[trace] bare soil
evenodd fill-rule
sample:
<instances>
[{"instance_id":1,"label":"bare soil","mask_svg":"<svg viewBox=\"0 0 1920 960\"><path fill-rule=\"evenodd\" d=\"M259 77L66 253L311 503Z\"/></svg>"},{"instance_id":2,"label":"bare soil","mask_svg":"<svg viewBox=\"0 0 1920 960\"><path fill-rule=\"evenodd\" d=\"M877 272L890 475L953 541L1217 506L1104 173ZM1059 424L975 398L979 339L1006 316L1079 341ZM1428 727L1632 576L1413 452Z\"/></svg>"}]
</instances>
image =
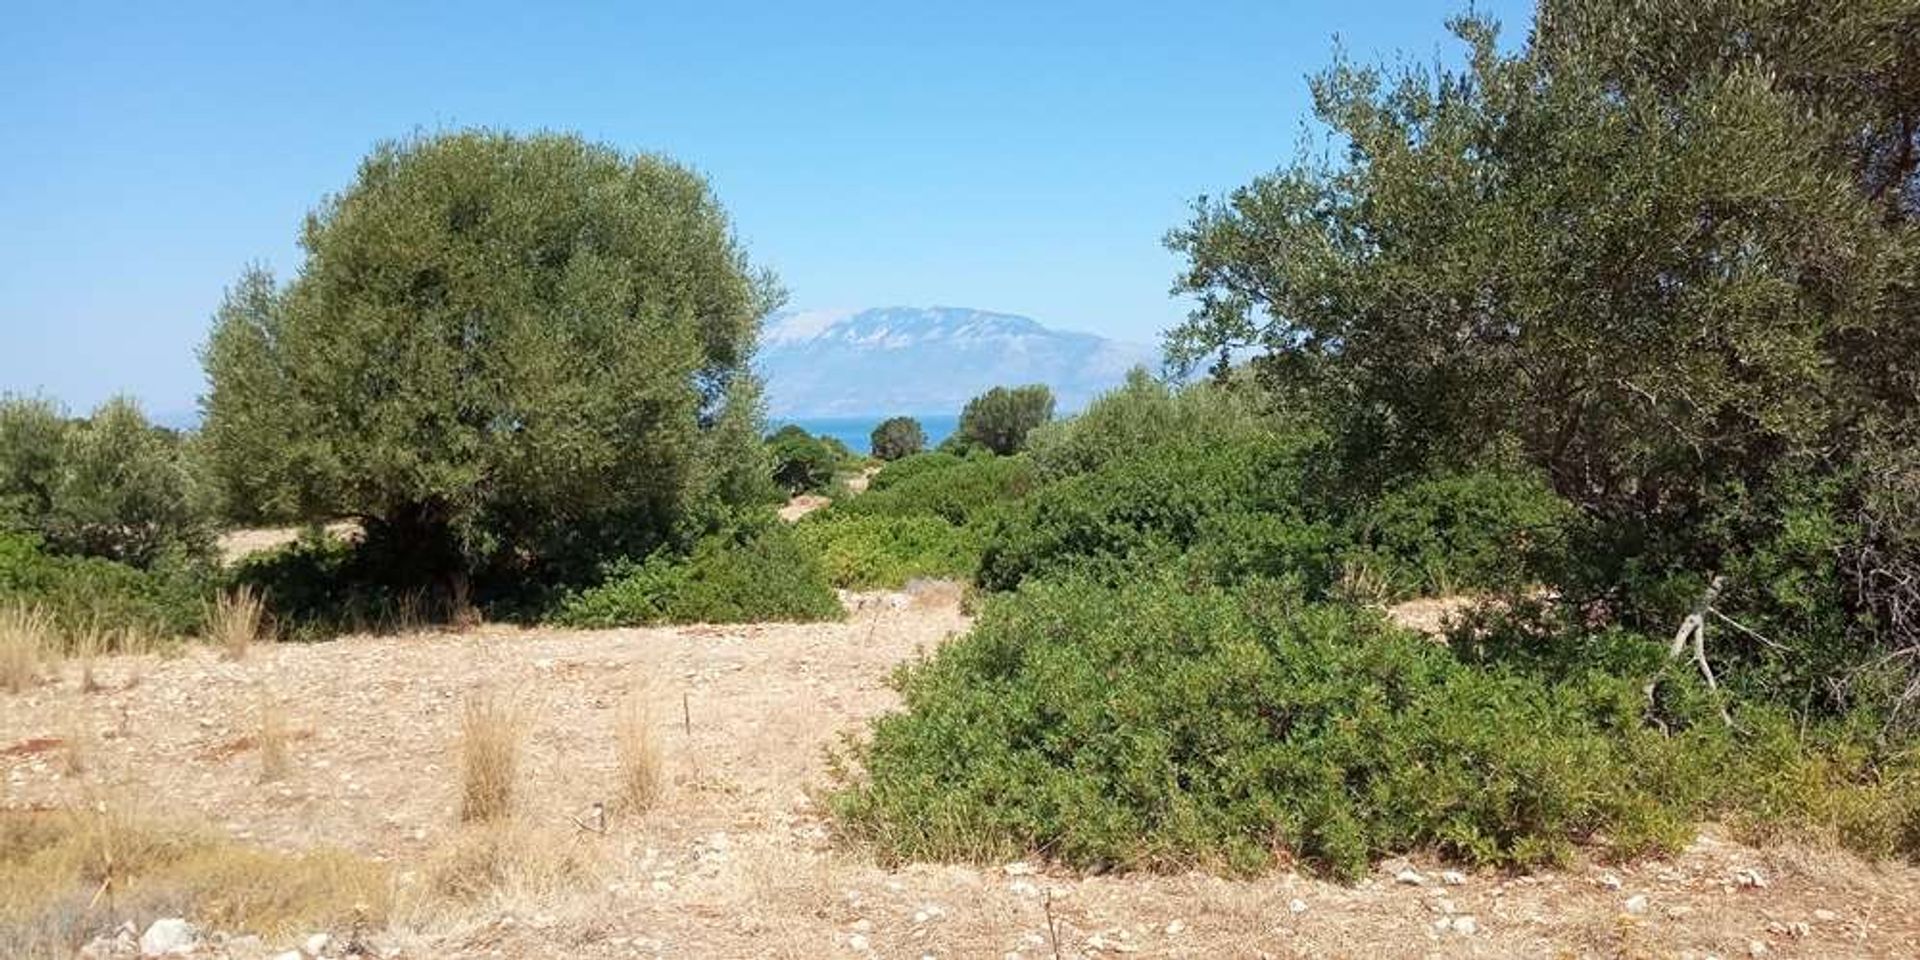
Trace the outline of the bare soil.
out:
<instances>
[{"instance_id":1,"label":"bare soil","mask_svg":"<svg viewBox=\"0 0 1920 960\"><path fill-rule=\"evenodd\" d=\"M1389 863L1360 886L1342 886L1283 869L1253 881L1205 876L1083 876L1029 863L884 867L834 840L819 794L831 784L828 750L897 701L884 682L893 669L969 626L951 589L916 594L850 596L846 623L581 631L506 628L258 647L237 663L198 647L173 660L122 656L96 666L103 692L82 692L78 665L24 695L0 697L0 805L16 809L91 803L102 797L213 823L240 841L291 851L333 844L392 863L399 883L419 885L460 841L456 742L464 696L488 688L526 708L519 819L539 853L575 866L526 874L483 898L408 909L370 939L377 954L406 957L1325 957L1920 957L1920 869L1801 847L1746 848L1712 828L1673 859L1514 876L1484 873L1448 877L1437 862ZM668 772L665 798L647 814L611 816L602 834L591 810L614 796L616 707L635 691L644 691ZM263 700L278 703L288 721L291 775L263 785L254 738ZM77 775L62 762L62 740L84 737L88 761Z\"/></svg>"}]
</instances>

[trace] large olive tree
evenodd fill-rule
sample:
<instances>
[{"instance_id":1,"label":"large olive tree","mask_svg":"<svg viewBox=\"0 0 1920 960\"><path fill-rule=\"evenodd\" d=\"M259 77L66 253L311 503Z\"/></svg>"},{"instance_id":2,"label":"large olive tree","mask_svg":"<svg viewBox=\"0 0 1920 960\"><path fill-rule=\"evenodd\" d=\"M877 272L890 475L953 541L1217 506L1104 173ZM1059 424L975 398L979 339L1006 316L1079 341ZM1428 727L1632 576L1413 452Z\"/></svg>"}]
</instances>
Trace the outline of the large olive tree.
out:
<instances>
[{"instance_id":1,"label":"large olive tree","mask_svg":"<svg viewBox=\"0 0 1920 960\"><path fill-rule=\"evenodd\" d=\"M354 183L309 214L300 238L306 260L283 288L258 269L247 271L218 312L203 357L211 388L203 400L206 440L235 510L269 516L359 518L396 575L421 580L495 561L518 564L642 550L660 542L727 472L716 465L737 452L717 449L714 436L752 437L756 430L727 430L730 393L750 412L752 384L744 379L759 320L779 299L770 277L751 269L722 209L699 175L661 156L629 155L573 137L470 131L381 144L364 160Z\"/></svg>"}]
</instances>

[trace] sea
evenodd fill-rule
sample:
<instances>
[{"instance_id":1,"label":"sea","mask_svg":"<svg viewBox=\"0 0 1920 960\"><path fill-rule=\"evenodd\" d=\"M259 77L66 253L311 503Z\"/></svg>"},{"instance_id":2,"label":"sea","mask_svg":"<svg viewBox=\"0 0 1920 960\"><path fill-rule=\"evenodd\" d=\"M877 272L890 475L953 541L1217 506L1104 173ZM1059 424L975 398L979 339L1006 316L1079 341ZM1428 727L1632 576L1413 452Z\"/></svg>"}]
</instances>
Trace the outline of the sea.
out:
<instances>
[{"instance_id":1,"label":"sea","mask_svg":"<svg viewBox=\"0 0 1920 960\"><path fill-rule=\"evenodd\" d=\"M871 454L871 430L891 415L867 415L806 418L769 418L769 430L776 430L789 424L796 425L815 435L835 437L856 453ZM926 437L927 446L930 450L957 430L958 416L953 414L935 414L931 415L912 415L921 425Z\"/></svg>"}]
</instances>

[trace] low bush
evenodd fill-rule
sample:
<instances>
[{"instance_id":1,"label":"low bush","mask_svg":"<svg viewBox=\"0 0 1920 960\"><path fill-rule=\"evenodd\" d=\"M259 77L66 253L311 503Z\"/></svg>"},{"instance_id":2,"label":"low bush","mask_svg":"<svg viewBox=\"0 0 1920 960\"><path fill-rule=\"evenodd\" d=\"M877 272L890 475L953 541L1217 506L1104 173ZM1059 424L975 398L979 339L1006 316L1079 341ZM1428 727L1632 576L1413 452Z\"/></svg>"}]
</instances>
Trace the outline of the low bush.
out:
<instances>
[{"instance_id":1,"label":"low bush","mask_svg":"<svg viewBox=\"0 0 1920 960\"><path fill-rule=\"evenodd\" d=\"M834 586L851 589L882 588L896 589L917 578L967 578L977 568L983 537L976 528L956 525L935 516L865 516L830 512L812 515L795 526L795 531L802 543L819 556L828 579Z\"/></svg>"},{"instance_id":2,"label":"low bush","mask_svg":"<svg viewBox=\"0 0 1920 960\"><path fill-rule=\"evenodd\" d=\"M1578 517L1577 509L1554 494L1543 479L1527 471L1490 469L1421 479L1386 493L1351 520L1353 546L1344 559L1367 566L1386 578L1394 597L1492 591L1511 592L1530 586L1561 582Z\"/></svg>"},{"instance_id":3,"label":"low bush","mask_svg":"<svg viewBox=\"0 0 1920 960\"><path fill-rule=\"evenodd\" d=\"M874 478L886 482L870 485L868 491L835 507L836 512L866 517L896 517L933 516L959 526L985 521L995 513L1026 497L1035 484L1031 463L1024 457L976 456L964 459L940 454L930 454L903 460L884 469Z\"/></svg>"},{"instance_id":4,"label":"low bush","mask_svg":"<svg viewBox=\"0 0 1920 960\"><path fill-rule=\"evenodd\" d=\"M1223 583L1248 575L1295 575L1310 589L1322 590L1331 577L1328 567L1333 535L1330 523L1307 515L1303 482L1309 439L1270 433L1230 439L1194 434L1165 438L1152 445L1106 459L1097 468L1042 486L995 528L983 552L978 582L989 590L1010 590L1029 578L1067 570L1100 571L1110 580L1140 568L1169 563L1192 549L1205 548L1200 559L1208 578Z\"/></svg>"},{"instance_id":5,"label":"low bush","mask_svg":"<svg viewBox=\"0 0 1920 960\"><path fill-rule=\"evenodd\" d=\"M296 543L246 557L235 566L230 577L240 587L252 591L260 600L280 637L309 642L351 632L402 632L419 627L445 610L452 596L436 596L427 589L394 587L382 560L370 557L361 545L327 535L322 529L308 529Z\"/></svg>"},{"instance_id":6,"label":"low bush","mask_svg":"<svg viewBox=\"0 0 1920 960\"><path fill-rule=\"evenodd\" d=\"M947 452L932 451L915 454L887 463L870 478L868 493L883 491L895 485L923 474L946 469L967 462L964 457Z\"/></svg>"},{"instance_id":7,"label":"low bush","mask_svg":"<svg viewBox=\"0 0 1920 960\"><path fill-rule=\"evenodd\" d=\"M843 444L838 451L823 439L812 435L798 426L788 425L771 435L766 441L775 483L789 494L824 492L831 484L839 465L847 454Z\"/></svg>"},{"instance_id":8,"label":"low bush","mask_svg":"<svg viewBox=\"0 0 1920 960\"><path fill-rule=\"evenodd\" d=\"M606 627L672 623L730 623L768 621L802 622L839 619L845 614L817 558L786 525L777 524L705 537L686 556L662 550L641 561L620 561L609 565L601 584L568 593L550 618L565 626Z\"/></svg>"},{"instance_id":9,"label":"low bush","mask_svg":"<svg viewBox=\"0 0 1920 960\"><path fill-rule=\"evenodd\" d=\"M0 533L0 602L37 608L53 619L58 632L69 645L82 635L105 636L115 640L163 638L199 633L204 624L205 604L212 590L212 576L206 565L179 557L161 557L147 570L99 558L51 555L42 550L37 539L29 535Z\"/></svg>"},{"instance_id":10,"label":"low bush","mask_svg":"<svg viewBox=\"0 0 1920 960\"><path fill-rule=\"evenodd\" d=\"M1112 587L1081 578L1040 580L990 602L974 631L897 677L906 709L876 722L871 741L841 760L845 783L832 802L844 829L889 858L982 860L1040 852L1079 868L1185 869L1199 864L1252 872L1293 857L1352 878L1382 855L1422 849L1475 864L1523 865L1556 860L1577 844L1597 844L1619 856L1671 849L1690 838L1696 817L1748 813L1756 822L1805 823L1808 810L1793 798L1828 796L1835 777L1795 738L1744 748L1683 676L1650 725L1641 677L1589 669L1559 679L1458 660L1447 648L1390 628L1380 616L1356 607L1305 602L1291 589L1257 582L1233 593L1162 578ZM1874 788L1849 812L1852 832L1887 847L1919 853L1911 810ZM1770 805L1752 783L1785 770L1811 771L1822 787ZM1658 659L1658 643L1641 638L1616 638Z\"/></svg>"}]
</instances>

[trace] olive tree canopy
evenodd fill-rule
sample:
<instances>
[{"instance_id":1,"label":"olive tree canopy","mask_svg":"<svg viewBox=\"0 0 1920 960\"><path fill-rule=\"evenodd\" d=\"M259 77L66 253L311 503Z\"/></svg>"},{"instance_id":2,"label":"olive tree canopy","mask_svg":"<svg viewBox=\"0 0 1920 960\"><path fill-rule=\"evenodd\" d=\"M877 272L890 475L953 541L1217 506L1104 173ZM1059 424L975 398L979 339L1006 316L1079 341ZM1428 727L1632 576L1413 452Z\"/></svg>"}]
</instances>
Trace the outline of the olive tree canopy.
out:
<instances>
[{"instance_id":1,"label":"olive tree canopy","mask_svg":"<svg viewBox=\"0 0 1920 960\"><path fill-rule=\"evenodd\" d=\"M702 467L701 457L724 457L707 435L724 417L728 394L742 387L759 320L780 298L771 277L751 269L719 204L699 175L661 156L629 155L570 136L468 131L381 144L364 160L354 183L309 214L300 237L306 260L285 287L252 268L226 296L202 355L211 388L203 400L206 437L218 475L238 513L307 519L353 515L367 524L369 541L387 544L398 571L414 576L468 569L489 558L538 559L570 552L644 549L662 540L702 492L692 487L723 472Z\"/></svg>"}]
</instances>

